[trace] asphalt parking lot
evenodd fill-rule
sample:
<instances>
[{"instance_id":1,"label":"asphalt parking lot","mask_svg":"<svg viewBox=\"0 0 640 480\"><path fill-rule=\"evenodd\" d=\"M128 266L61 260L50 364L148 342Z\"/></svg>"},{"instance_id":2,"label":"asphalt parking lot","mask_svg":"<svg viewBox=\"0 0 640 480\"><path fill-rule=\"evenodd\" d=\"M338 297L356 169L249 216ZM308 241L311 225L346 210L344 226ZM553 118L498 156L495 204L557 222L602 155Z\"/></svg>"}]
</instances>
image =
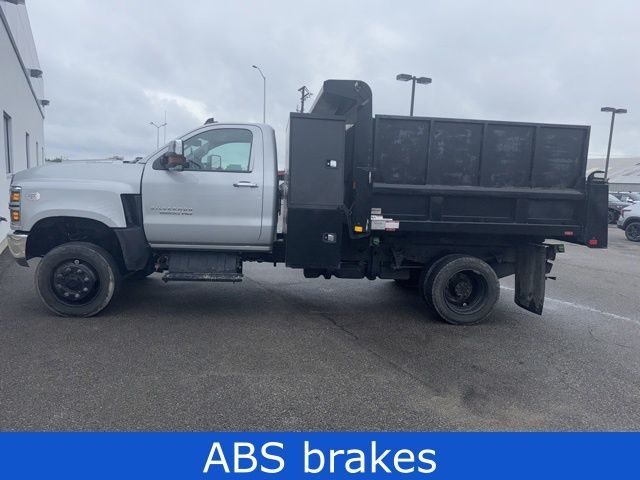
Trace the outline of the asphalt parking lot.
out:
<instances>
[{"instance_id":1,"label":"asphalt parking lot","mask_svg":"<svg viewBox=\"0 0 640 480\"><path fill-rule=\"evenodd\" d=\"M390 281L304 279L301 272L268 265L245 265L246 280L240 284L163 283L157 275L141 282L127 282L119 299L96 319L66 319L53 316L39 301L33 287L33 270L16 266L5 251L0 259L0 430L535 430L640 430L640 244L629 243L618 229L610 227L610 249L594 250L568 245L566 254L559 255L554 271L558 281L548 281L546 309L541 318L514 306L510 280L504 281L499 305L488 323L472 327L452 327L427 314L417 293L400 289Z\"/></svg>"}]
</instances>

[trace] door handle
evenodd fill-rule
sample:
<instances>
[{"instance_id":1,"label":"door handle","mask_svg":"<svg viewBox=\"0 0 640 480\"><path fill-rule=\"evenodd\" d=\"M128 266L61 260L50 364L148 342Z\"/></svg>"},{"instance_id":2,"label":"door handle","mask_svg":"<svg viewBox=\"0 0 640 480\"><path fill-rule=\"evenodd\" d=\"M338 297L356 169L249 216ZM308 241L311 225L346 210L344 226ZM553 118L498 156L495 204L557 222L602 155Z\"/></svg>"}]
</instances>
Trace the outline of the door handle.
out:
<instances>
[{"instance_id":1,"label":"door handle","mask_svg":"<svg viewBox=\"0 0 640 480\"><path fill-rule=\"evenodd\" d=\"M259 184L248 181L239 181L233 184L234 187L239 187L256 188L259 186L257 185Z\"/></svg>"}]
</instances>

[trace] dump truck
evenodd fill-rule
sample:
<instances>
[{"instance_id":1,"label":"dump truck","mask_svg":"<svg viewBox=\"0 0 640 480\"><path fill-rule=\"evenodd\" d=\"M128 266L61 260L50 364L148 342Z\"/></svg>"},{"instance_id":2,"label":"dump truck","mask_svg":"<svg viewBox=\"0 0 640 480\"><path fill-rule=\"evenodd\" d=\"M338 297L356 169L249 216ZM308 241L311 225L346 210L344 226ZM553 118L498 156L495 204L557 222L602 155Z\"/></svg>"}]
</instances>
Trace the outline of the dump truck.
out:
<instances>
[{"instance_id":1,"label":"dump truck","mask_svg":"<svg viewBox=\"0 0 640 480\"><path fill-rule=\"evenodd\" d=\"M141 278L158 271L164 281L241 282L244 262L267 262L301 270L306 278L389 279L424 296L425 308L453 325L477 324L489 316L500 295L499 278L515 275L515 303L539 315L544 305L545 285L557 253L562 252L565 242L596 248L607 247L607 182L598 171L586 176L589 126L404 116L372 115L372 91L363 80L326 80L309 113L290 113L284 174L279 176L274 129L264 124L210 123L192 130L136 163L63 163L38 167L14 174L10 189L11 232L8 236L8 248L20 264L29 266L29 260L40 256L35 273L36 290L46 306L60 316L96 316L114 298L124 277Z\"/></svg>"}]
</instances>

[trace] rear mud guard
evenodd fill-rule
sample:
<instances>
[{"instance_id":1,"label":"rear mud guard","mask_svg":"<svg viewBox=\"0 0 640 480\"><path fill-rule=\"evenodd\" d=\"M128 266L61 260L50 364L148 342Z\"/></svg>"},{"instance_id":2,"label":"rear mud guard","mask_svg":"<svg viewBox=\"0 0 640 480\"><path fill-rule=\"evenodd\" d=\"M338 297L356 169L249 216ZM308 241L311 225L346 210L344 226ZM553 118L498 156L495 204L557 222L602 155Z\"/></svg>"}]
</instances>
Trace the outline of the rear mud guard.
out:
<instances>
[{"instance_id":1,"label":"rear mud guard","mask_svg":"<svg viewBox=\"0 0 640 480\"><path fill-rule=\"evenodd\" d=\"M552 245L529 244L517 247L517 256L515 278L515 291L514 300L517 305L531 312L539 315L542 314L545 296L545 284L546 276L551 270L552 264L546 260L555 260L556 247Z\"/></svg>"}]
</instances>

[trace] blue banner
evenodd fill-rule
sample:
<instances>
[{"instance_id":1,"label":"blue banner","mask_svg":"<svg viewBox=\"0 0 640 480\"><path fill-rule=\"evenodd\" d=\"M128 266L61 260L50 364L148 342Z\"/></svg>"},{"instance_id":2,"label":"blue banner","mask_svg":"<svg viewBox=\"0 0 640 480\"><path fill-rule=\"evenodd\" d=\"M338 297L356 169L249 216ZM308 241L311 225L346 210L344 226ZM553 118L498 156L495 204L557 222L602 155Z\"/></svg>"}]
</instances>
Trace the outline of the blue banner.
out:
<instances>
[{"instance_id":1,"label":"blue banner","mask_svg":"<svg viewBox=\"0 0 640 480\"><path fill-rule=\"evenodd\" d=\"M197 479L234 478L247 479L412 478L435 479L567 479L571 478L592 479L638 478L640 474L640 434L630 433L1 433L0 438L0 479L144 479Z\"/></svg>"}]
</instances>

